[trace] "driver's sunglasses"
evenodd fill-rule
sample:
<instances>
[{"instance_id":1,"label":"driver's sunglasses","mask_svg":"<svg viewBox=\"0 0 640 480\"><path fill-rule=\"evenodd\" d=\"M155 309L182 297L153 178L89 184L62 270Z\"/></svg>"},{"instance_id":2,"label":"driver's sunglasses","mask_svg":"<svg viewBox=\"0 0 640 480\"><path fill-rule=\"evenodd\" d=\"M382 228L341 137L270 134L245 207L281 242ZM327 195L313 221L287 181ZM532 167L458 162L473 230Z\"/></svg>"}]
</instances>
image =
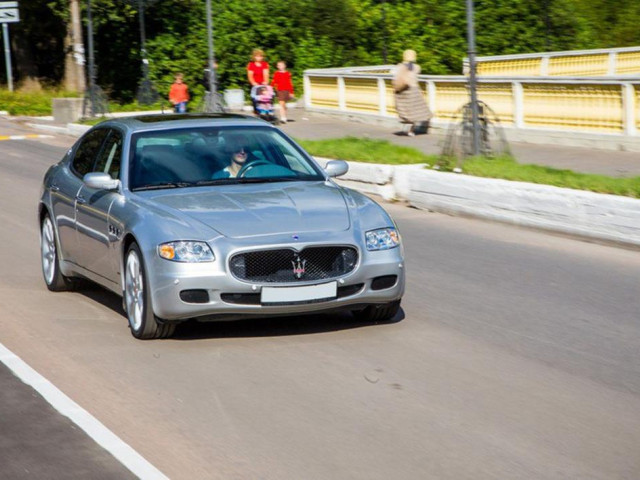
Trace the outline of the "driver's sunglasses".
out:
<instances>
[{"instance_id":1,"label":"driver's sunglasses","mask_svg":"<svg viewBox=\"0 0 640 480\"><path fill-rule=\"evenodd\" d=\"M238 154L244 155L247 155L246 149L242 148L234 153L237 155Z\"/></svg>"}]
</instances>

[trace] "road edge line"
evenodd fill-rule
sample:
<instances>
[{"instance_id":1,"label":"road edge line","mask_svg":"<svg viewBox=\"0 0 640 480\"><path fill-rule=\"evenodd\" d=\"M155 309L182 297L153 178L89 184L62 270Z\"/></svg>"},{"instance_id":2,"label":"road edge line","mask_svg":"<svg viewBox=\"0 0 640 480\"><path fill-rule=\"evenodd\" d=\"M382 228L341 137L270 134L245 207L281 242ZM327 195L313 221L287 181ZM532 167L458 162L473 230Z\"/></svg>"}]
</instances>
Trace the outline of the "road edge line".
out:
<instances>
[{"instance_id":1,"label":"road edge line","mask_svg":"<svg viewBox=\"0 0 640 480\"><path fill-rule=\"evenodd\" d=\"M142 479L159 480L170 480L164 474L145 459L129 445L121 439L87 411L75 402L0 342L0 361L17 377L24 383L32 387L57 411L68 418L98 444L135 475Z\"/></svg>"}]
</instances>

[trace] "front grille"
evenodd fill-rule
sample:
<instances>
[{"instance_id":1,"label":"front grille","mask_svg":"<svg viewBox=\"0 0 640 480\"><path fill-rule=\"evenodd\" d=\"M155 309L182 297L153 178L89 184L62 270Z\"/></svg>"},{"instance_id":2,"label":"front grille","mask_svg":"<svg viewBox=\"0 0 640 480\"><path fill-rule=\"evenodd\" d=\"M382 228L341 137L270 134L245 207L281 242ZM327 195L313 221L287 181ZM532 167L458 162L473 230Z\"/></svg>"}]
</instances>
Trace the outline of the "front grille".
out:
<instances>
[{"instance_id":1,"label":"front grille","mask_svg":"<svg viewBox=\"0 0 640 480\"><path fill-rule=\"evenodd\" d=\"M230 260L230 268L233 275L240 280L265 283L287 282L303 282L330 279L339 277L353 271L358 261L358 254L356 248L341 246L324 246L322 247L308 247L298 252L292 249L281 249L247 252L234 255Z\"/></svg>"}]
</instances>

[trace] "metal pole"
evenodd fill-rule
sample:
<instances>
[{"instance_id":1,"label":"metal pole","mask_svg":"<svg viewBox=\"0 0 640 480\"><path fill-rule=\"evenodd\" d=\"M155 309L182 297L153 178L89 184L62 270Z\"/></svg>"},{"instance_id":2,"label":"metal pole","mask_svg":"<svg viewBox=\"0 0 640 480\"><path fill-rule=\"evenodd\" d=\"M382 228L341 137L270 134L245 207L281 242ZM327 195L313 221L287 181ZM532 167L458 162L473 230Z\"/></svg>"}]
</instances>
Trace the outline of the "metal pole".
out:
<instances>
[{"instance_id":1,"label":"metal pole","mask_svg":"<svg viewBox=\"0 0 640 480\"><path fill-rule=\"evenodd\" d=\"M78 92L84 92L86 88L85 71L85 51L82 39L82 28L80 16L80 9L78 4L78 0L71 0L70 6L70 10L72 26L72 37L73 59L74 64L72 76L74 85L72 89Z\"/></svg>"},{"instance_id":2,"label":"metal pole","mask_svg":"<svg viewBox=\"0 0 640 480\"><path fill-rule=\"evenodd\" d=\"M95 94L95 66L94 57L93 34L92 14L91 5L91 0L87 0L87 22L88 37L89 59L89 93L91 106L90 107L91 117L95 116L96 101Z\"/></svg>"},{"instance_id":3,"label":"metal pole","mask_svg":"<svg viewBox=\"0 0 640 480\"><path fill-rule=\"evenodd\" d=\"M469 60L470 76L469 82L471 101L472 120L473 134L473 155L479 155L480 151L479 119L476 86L475 31L473 15L473 0L466 0L467 18L468 55Z\"/></svg>"},{"instance_id":4,"label":"metal pole","mask_svg":"<svg viewBox=\"0 0 640 480\"><path fill-rule=\"evenodd\" d=\"M3 34L4 46L7 77L8 88L10 92L13 92L12 65L11 67L11 56L9 40L9 31L7 23L2 23Z\"/></svg>"},{"instance_id":5,"label":"metal pole","mask_svg":"<svg viewBox=\"0 0 640 480\"><path fill-rule=\"evenodd\" d=\"M212 15L211 0L206 0L207 33L208 35L208 55L209 67L210 71L209 76L209 89L211 96L212 102L216 92L216 86L215 77L216 75L214 50L213 39L213 32Z\"/></svg>"},{"instance_id":6,"label":"metal pole","mask_svg":"<svg viewBox=\"0 0 640 480\"><path fill-rule=\"evenodd\" d=\"M387 62L387 35L386 12L386 0L382 0L382 11L383 33L383 62L386 66Z\"/></svg>"}]
</instances>

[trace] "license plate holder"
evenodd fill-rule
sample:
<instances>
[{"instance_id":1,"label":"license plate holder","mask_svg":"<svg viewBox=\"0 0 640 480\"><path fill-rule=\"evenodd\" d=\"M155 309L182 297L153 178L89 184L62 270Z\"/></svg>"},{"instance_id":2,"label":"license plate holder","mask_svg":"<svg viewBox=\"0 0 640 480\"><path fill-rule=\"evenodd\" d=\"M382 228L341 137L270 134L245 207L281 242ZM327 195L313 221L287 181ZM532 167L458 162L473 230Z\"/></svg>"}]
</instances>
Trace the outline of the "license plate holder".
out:
<instances>
[{"instance_id":1,"label":"license plate holder","mask_svg":"<svg viewBox=\"0 0 640 480\"><path fill-rule=\"evenodd\" d=\"M314 285L282 287L263 287L261 290L261 304L280 304L303 303L334 299L337 297L337 281L327 283Z\"/></svg>"}]
</instances>

